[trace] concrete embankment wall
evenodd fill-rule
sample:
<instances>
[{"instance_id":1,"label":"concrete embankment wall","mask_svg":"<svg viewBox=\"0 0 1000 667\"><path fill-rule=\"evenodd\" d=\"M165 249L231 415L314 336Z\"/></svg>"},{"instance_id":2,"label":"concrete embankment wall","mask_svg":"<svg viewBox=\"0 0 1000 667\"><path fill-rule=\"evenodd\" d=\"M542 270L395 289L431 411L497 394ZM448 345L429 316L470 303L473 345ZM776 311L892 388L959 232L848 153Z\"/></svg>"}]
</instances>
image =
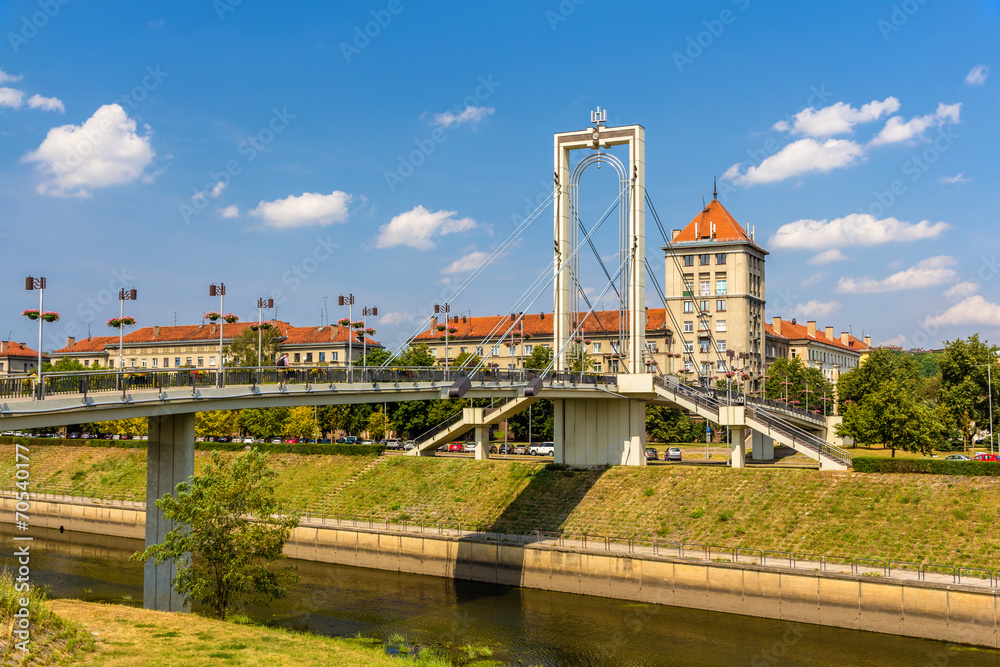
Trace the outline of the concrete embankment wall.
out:
<instances>
[{"instance_id":1,"label":"concrete embankment wall","mask_svg":"<svg viewBox=\"0 0 1000 667\"><path fill-rule=\"evenodd\" d=\"M392 533L358 528L307 525L296 528L285 550L291 558L661 604L1000 648L998 591L972 587L726 563L703 562L665 557L630 555L543 545L517 545L431 534ZM30 521L36 526L143 539L145 512L140 506L100 506L85 502L57 502L33 500ZM14 499L3 497L0 504L8 516L14 511Z\"/></svg>"}]
</instances>

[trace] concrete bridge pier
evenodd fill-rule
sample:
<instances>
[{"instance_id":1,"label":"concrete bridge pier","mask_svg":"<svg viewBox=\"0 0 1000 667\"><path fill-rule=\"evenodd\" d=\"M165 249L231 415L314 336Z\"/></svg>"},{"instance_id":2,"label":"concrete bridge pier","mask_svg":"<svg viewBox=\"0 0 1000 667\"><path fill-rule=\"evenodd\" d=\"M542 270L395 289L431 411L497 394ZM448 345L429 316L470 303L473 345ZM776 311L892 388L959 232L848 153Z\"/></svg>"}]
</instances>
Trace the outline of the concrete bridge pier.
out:
<instances>
[{"instance_id":1,"label":"concrete bridge pier","mask_svg":"<svg viewBox=\"0 0 1000 667\"><path fill-rule=\"evenodd\" d=\"M645 452L645 401L618 398L596 399L554 399L554 462L573 466L616 465L646 465Z\"/></svg>"},{"instance_id":2,"label":"concrete bridge pier","mask_svg":"<svg viewBox=\"0 0 1000 667\"><path fill-rule=\"evenodd\" d=\"M747 430L745 427L733 426L729 426L732 446L731 467L734 469L741 469L745 467L746 463L746 442Z\"/></svg>"},{"instance_id":3,"label":"concrete bridge pier","mask_svg":"<svg viewBox=\"0 0 1000 667\"><path fill-rule=\"evenodd\" d=\"M756 431L751 431L752 436L752 459L755 461L774 461L774 443L772 438Z\"/></svg>"},{"instance_id":4,"label":"concrete bridge pier","mask_svg":"<svg viewBox=\"0 0 1000 667\"><path fill-rule=\"evenodd\" d=\"M475 427L474 431L475 445L475 460L486 460L490 458L489 451L489 433L490 427L487 425L480 425Z\"/></svg>"},{"instance_id":5,"label":"concrete bridge pier","mask_svg":"<svg viewBox=\"0 0 1000 667\"><path fill-rule=\"evenodd\" d=\"M155 505L155 500L174 491L177 484L187 480L194 472L195 413L148 417L147 473L145 543L147 547L160 542L173 527L173 522L164 518L162 513ZM144 573L143 608L163 611L190 611L189 606L184 604L183 598L172 587L176 566L173 561L156 566L152 560L146 560Z\"/></svg>"}]
</instances>

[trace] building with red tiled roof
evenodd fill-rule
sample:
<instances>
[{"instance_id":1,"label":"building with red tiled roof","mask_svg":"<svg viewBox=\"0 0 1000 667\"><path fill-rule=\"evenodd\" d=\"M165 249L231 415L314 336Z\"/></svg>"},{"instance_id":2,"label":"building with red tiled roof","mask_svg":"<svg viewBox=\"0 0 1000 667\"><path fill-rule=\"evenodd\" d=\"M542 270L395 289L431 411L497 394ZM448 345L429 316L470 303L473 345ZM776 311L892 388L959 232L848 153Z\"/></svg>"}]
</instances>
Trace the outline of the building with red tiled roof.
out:
<instances>
[{"instance_id":1,"label":"building with red tiled roof","mask_svg":"<svg viewBox=\"0 0 1000 667\"><path fill-rule=\"evenodd\" d=\"M201 325L161 326L145 327L123 335L122 356L124 367L131 368L217 367L220 337L219 323L207 323ZM347 365L348 355L356 361L361 357L363 348L373 349L382 348L381 344L370 338L363 338L348 327L338 325L317 327L295 327L286 322L275 321L267 323L278 331L280 350L288 353L291 365ZM79 341L69 337L66 347L51 353L52 359L69 358L77 359L86 367L117 367L119 355L119 337L115 336L87 337ZM256 326L255 322L224 324L221 331L224 346ZM264 363L271 366L276 360L266 359Z\"/></svg>"},{"instance_id":2,"label":"building with red tiled roof","mask_svg":"<svg viewBox=\"0 0 1000 667\"><path fill-rule=\"evenodd\" d=\"M35 372L38 362L38 352L28 347L22 343L10 341L0 341L0 376L22 375L31 372ZM49 361L49 356L43 354L42 359L43 364Z\"/></svg>"},{"instance_id":3,"label":"building with red tiled roof","mask_svg":"<svg viewBox=\"0 0 1000 667\"><path fill-rule=\"evenodd\" d=\"M715 197L684 228L673 230L670 243L665 248L665 290L668 318L678 323L677 335L683 356L685 372L694 377L710 381L725 374L736 363L756 375L764 369L765 261L768 252L756 243L753 231L748 232Z\"/></svg>"},{"instance_id":4,"label":"building with red tiled roof","mask_svg":"<svg viewBox=\"0 0 1000 667\"><path fill-rule=\"evenodd\" d=\"M828 326L821 330L817 328L817 322L811 320L802 325L794 319L790 321L775 316L770 324L766 326L766 338L767 356L769 360L782 356L791 359L800 358L807 367L818 368L830 382L836 384L840 374L858 367L871 351L870 337L861 340L842 330L838 336L834 335L834 327Z\"/></svg>"},{"instance_id":5,"label":"building with red tiled roof","mask_svg":"<svg viewBox=\"0 0 1000 667\"><path fill-rule=\"evenodd\" d=\"M524 358L530 356L536 346L541 345L551 349L553 342L553 317L551 313L531 313L519 318L514 314L476 317L452 316L446 322L435 319L431 327L417 336L413 342L427 344L440 365L444 365L446 356L450 364L464 351L476 355L499 368L512 369L523 368ZM571 320L576 323L583 321L578 333L579 342L592 362L594 372L622 372L628 355L622 355L618 333L621 326L627 332L628 322L619 322L619 310L609 311L596 311L584 320L587 313L578 313ZM655 372L675 372L680 360L674 357L672 328L665 322L665 309L646 310L646 330L647 358L654 362L650 365ZM438 326L446 326L446 331L439 331ZM447 342L443 337L447 330Z\"/></svg>"}]
</instances>

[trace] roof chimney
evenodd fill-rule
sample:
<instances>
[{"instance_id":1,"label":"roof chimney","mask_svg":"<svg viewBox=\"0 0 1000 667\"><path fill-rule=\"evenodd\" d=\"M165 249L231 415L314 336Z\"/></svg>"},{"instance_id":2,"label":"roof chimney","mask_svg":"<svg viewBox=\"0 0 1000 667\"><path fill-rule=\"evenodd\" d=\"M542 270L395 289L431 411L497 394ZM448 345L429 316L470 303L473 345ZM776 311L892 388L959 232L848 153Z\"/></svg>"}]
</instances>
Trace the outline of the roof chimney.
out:
<instances>
[{"instance_id":1,"label":"roof chimney","mask_svg":"<svg viewBox=\"0 0 1000 667\"><path fill-rule=\"evenodd\" d=\"M6 350L8 346L8 341L0 341L0 353L6 352Z\"/></svg>"},{"instance_id":2,"label":"roof chimney","mask_svg":"<svg viewBox=\"0 0 1000 667\"><path fill-rule=\"evenodd\" d=\"M76 341L75 337L67 337L67 347L70 348L74 346Z\"/></svg>"},{"instance_id":3,"label":"roof chimney","mask_svg":"<svg viewBox=\"0 0 1000 667\"><path fill-rule=\"evenodd\" d=\"M672 242L680 235L681 231L681 230L677 229L673 229L672 231L671 238L671 242Z\"/></svg>"},{"instance_id":4,"label":"roof chimney","mask_svg":"<svg viewBox=\"0 0 1000 667\"><path fill-rule=\"evenodd\" d=\"M435 316L432 318L431 325L432 323L432 328L436 328L438 326L439 322L438 318L439 317Z\"/></svg>"},{"instance_id":5,"label":"roof chimney","mask_svg":"<svg viewBox=\"0 0 1000 667\"><path fill-rule=\"evenodd\" d=\"M815 337L816 333L816 321L807 321L807 334L811 337Z\"/></svg>"},{"instance_id":6,"label":"roof chimney","mask_svg":"<svg viewBox=\"0 0 1000 667\"><path fill-rule=\"evenodd\" d=\"M847 347L850 343L850 334L847 332L840 332L840 342Z\"/></svg>"},{"instance_id":7,"label":"roof chimney","mask_svg":"<svg viewBox=\"0 0 1000 667\"><path fill-rule=\"evenodd\" d=\"M871 347L871 338L869 335L865 335L864 338L864 342L867 347Z\"/></svg>"},{"instance_id":8,"label":"roof chimney","mask_svg":"<svg viewBox=\"0 0 1000 667\"><path fill-rule=\"evenodd\" d=\"M214 335L216 331L216 325L214 321L210 323L210 332Z\"/></svg>"},{"instance_id":9,"label":"roof chimney","mask_svg":"<svg viewBox=\"0 0 1000 667\"><path fill-rule=\"evenodd\" d=\"M834 339L834 327L828 325L825 329L825 336L827 340L832 342Z\"/></svg>"},{"instance_id":10,"label":"roof chimney","mask_svg":"<svg viewBox=\"0 0 1000 667\"><path fill-rule=\"evenodd\" d=\"M774 329L775 333L781 335L781 327L782 319L779 317L773 317L772 324L772 328Z\"/></svg>"},{"instance_id":11,"label":"roof chimney","mask_svg":"<svg viewBox=\"0 0 1000 667\"><path fill-rule=\"evenodd\" d=\"M154 338L158 337L160 332L160 328L159 325L154 325L153 328L153 336Z\"/></svg>"}]
</instances>

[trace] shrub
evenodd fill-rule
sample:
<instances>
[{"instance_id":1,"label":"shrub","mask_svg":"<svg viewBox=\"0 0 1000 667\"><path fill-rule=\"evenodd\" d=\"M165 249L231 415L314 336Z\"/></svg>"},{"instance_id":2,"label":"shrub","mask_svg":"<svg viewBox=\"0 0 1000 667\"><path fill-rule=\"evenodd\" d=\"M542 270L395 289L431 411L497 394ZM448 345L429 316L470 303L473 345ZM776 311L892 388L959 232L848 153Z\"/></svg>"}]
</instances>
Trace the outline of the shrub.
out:
<instances>
[{"instance_id":1,"label":"shrub","mask_svg":"<svg viewBox=\"0 0 1000 667\"><path fill-rule=\"evenodd\" d=\"M381 455L385 450L385 445L302 443L292 444L284 443L278 444L268 443L249 445L239 442L207 442L195 441L195 450L220 451L243 451L249 446L266 453L288 453L304 455L331 455L354 456ZM4 436L0 438L0 444L22 444L30 447L47 446L71 446L100 448L145 449L147 444L146 440L113 440L42 438L28 438Z\"/></svg>"},{"instance_id":2,"label":"shrub","mask_svg":"<svg viewBox=\"0 0 1000 667\"><path fill-rule=\"evenodd\" d=\"M1000 476L1000 463L988 461L949 461L929 459L890 458L868 457L855 457L852 462L854 471L866 473L909 473L966 476Z\"/></svg>"}]
</instances>

